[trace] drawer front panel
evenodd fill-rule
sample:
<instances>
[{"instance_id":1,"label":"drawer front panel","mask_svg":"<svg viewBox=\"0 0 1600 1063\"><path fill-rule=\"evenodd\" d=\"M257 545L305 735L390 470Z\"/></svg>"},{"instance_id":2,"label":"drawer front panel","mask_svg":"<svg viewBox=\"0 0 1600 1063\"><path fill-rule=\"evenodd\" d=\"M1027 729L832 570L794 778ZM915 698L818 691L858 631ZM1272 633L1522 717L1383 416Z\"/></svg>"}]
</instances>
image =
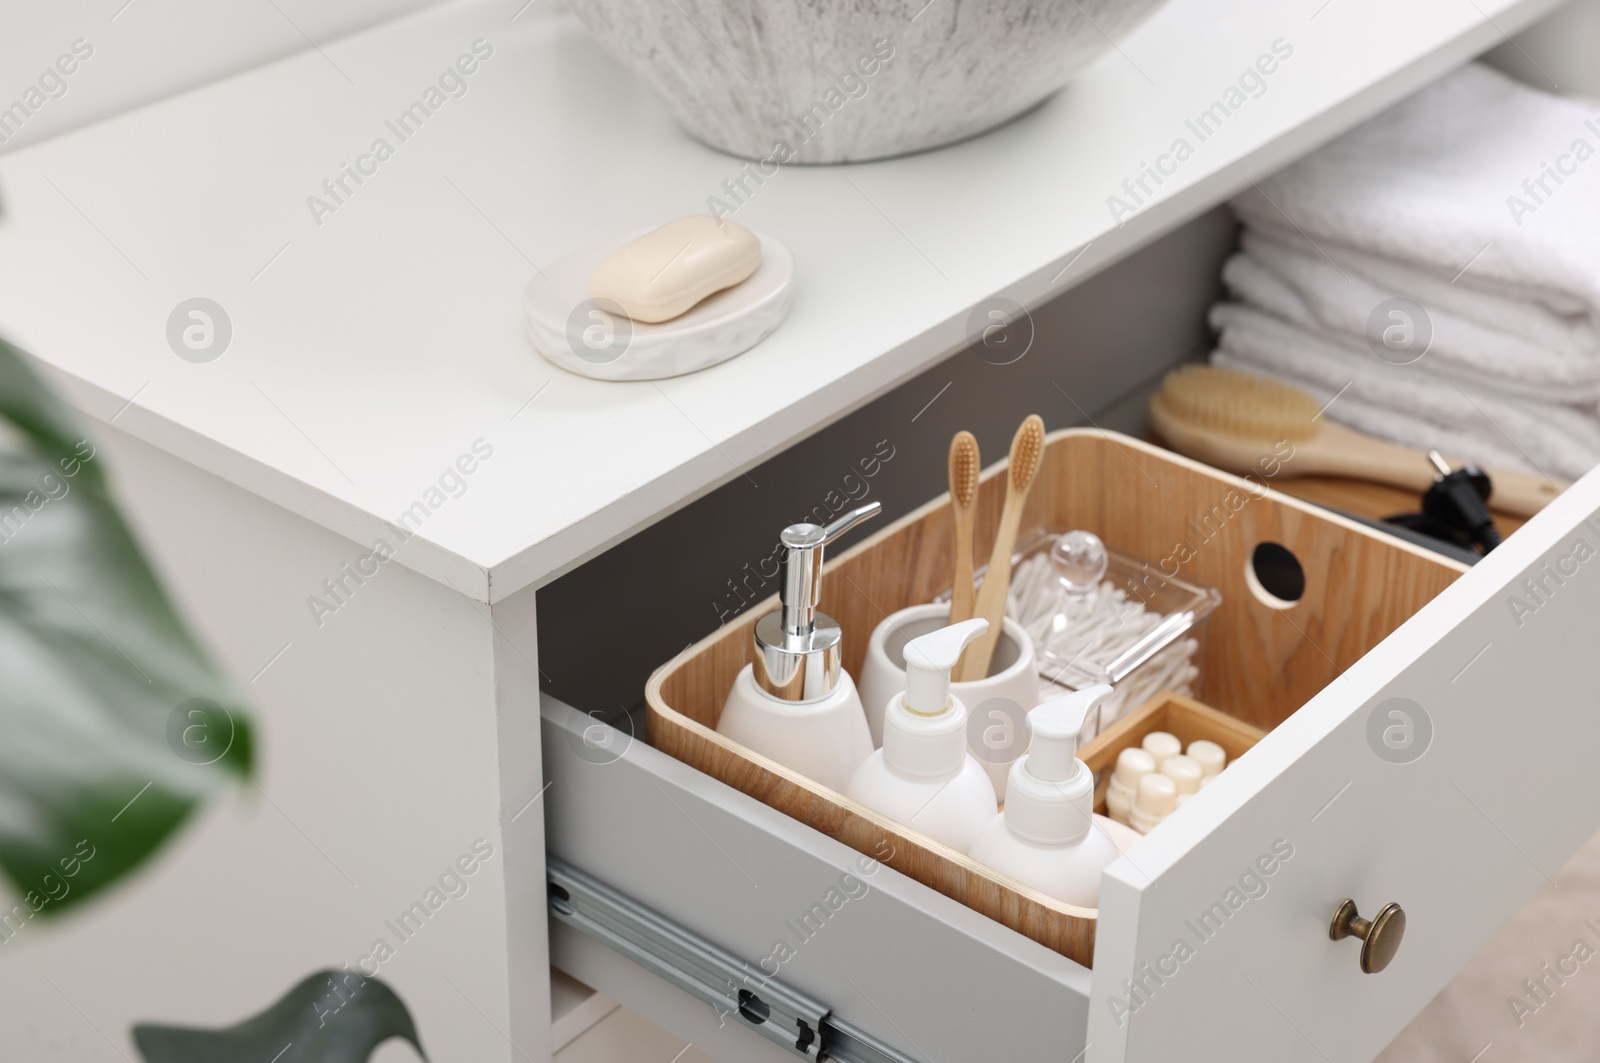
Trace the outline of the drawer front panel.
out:
<instances>
[{"instance_id":1,"label":"drawer front panel","mask_svg":"<svg viewBox=\"0 0 1600 1063\"><path fill-rule=\"evenodd\" d=\"M1288 720L1106 874L1096 952L1088 1057L1094 1063L1159 1063L1203 1045L1202 1057L1333 1063L1371 1060L1497 929L1600 825L1600 781L1591 753L1600 739L1600 477L1589 475ZM1347 897L1369 918L1390 901L1402 905L1407 919L1403 942L1388 969L1369 975L1360 970L1361 941L1329 939L1331 916ZM1515 988L1530 972L1507 972L1508 994Z\"/></svg>"},{"instance_id":2,"label":"drawer front panel","mask_svg":"<svg viewBox=\"0 0 1600 1063\"><path fill-rule=\"evenodd\" d=\"M923 1063L950 1063L995 1057L1013 1063L1064 1063L1084 1044L1089 990L1088 970L636 740L630 740L552 697L542 701L547 849L552 853L692 932L750 961L753 990L765 973L825 1003L849 1023Z\"/></svg>"}]
</instances>

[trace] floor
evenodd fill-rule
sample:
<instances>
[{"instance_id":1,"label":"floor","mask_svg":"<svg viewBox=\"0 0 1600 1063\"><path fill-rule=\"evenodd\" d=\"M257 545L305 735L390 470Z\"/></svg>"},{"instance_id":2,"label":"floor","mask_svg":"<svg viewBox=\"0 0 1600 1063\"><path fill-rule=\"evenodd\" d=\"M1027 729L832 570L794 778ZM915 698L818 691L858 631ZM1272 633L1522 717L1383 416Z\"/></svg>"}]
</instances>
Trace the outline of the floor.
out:
<instances>
[{"instance_id":1,"label":"floor","mask_svg":"<svg viewBox=\"0 0 1600 1063\"><path fill-rule=\"evenodd\" d=\"M616 1007L599 1022L578 1036L556 1052L553 1063L716 1063L710 1057L625 1008Z\"/></svg>"}]
</instances>

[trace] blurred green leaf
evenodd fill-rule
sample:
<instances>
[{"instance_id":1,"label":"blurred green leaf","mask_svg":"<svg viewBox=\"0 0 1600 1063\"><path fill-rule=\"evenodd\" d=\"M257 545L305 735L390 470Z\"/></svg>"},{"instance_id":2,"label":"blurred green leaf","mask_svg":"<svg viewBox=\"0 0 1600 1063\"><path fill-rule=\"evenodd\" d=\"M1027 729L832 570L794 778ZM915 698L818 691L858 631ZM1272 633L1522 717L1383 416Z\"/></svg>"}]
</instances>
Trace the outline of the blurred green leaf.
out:
<instances>
[{"instance_id":1,"label":"blurred green leaf","mask_svg":"<svg viewBox=\"0 0 1600 1063\"><path fill-rule=\"evenodd\" d=\"M35 916L57 915L121 878L152 854L209 792L231 776L247 776L251 765L251 731L240 704L179 620L110 499L94 451L63 406L43 387L20 351L0 340L0 416L15 428L23 446L0 456L0 869L23 897L8 913L0 908L0 942Z\"/></svg>"},{"instance_id":2,"label":"blurred green leaf","mask_svg":"<svg viewBox=\"0 0 1600 1063\"><path fill-rule=\"evenodd\" d=\"M249 1061L284 1063L364 1063L376 1046L393 1037L404 1038L425 1058L413 1020L402 1000L384 982L348 971L324 970L308 976L268 1009L234 1026L214 1030L143 1024L134 1027L134 1040L146 1063L243 1063Z\"/></svg>"}]
</instances>

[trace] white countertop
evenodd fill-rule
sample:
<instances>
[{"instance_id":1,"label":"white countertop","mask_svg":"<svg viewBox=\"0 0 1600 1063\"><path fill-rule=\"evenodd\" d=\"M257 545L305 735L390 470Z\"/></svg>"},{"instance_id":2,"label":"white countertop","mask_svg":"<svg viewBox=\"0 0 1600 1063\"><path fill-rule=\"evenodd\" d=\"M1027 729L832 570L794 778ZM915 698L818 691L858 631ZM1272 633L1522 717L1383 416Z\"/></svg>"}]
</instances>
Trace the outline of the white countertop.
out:
<instances>
[{"instance_id":1,"label":"white countertop","mask_svg":"<svg viewBox=\"0 0 1600 1063\"><path fill-rule=\"evenodd\" d=\"M1555 0L1175 0L1048 104L997 132L942 151L848 168L786 167L757 190L735 220L786 242L798 260L799 292L788 322L757 348L725 365L662 383L605 384L570 375L541 360L523 335L521 290L536 268L609 234L700 211L741 163L688 140L649 93L599 51L571 16L514 0L472 0L435 9L0 158L0 332L61 372L69 399L94 416L367 545L417 501L436 502L399 559L484 601L544 582L965 345L967 310L996 292L1035 306L1517 30ZM219 302L234 324L229 350L205 365L178 359L164 335L172 308L197 295ZM403 144L385 126L479 36L494 55ZM1185 127L1281 37L1294 52L1203 144ZM1197 149L1133 216L1115 225L1106 199L1183 136ZM336 211L315 221L306 200L382 135L395 151ZM479 439L493 449L455 497L428 490Z\"/></svg>"}]
</instances>

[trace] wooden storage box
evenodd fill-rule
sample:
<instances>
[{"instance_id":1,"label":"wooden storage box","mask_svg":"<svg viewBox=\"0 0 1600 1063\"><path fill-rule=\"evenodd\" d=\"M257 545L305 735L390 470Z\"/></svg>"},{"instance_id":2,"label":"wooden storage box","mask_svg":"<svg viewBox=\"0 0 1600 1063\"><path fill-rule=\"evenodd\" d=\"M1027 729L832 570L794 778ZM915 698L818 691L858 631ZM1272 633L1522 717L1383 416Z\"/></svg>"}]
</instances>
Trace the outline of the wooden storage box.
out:
<instances>
[{"instance_id":1,"label":"wooden storage box","mask_svg":"<svg viewBox=\"0 0 1600 1063\"><path fill-rule=\"evenodd\" d=\"M1083 428L1050 434L1043 463L1023 516L1022 534L1050 525L1090 529L1115 550L1150 560L1153 581L1162 569L1216 586L1224 595L1204 647L1201 699L1260 732L1275 727L1465 571L1456 563L1268 489L1269 473L1246 481L1127 437ZM775 599L751 609L657 670L647 685L649 741L673 756L1083 964L1091 965L1096 912L1057 902L724 738L713 729L738 670L751 660L752 626L777 604ZM826 563L821 606L844 626L844 667L856 675L871 631L889 612L930 600L951 582L953 537L948 495L943 495ZM1303 595L1291 605L1263 594L1249 567L1258 544L1277 543L1295 555L1306 577ZM989 552L1005 493L1005 466L1001 463L985 471L977 505L976 552ZM1283 463L1294 461L1285 443Z\"/></svg>"},{"instance_id":2,"label":"wooden storage box","mask_svg":"<svg viewBox=\"0 0 1600 1063\"><path fill-rule=\"evenodd\" d=\"M1080 748L1079 757L1096 776L1095 811L1106 815L1105 794L1117 757L1124 748L1141 746L1145 736L1156 731L1168 732L1177 737L1185 750L1191 742L1204 739L1214 742L1224 750L1227 765L1231 765L1266 734L1263 730L1190 698L1169 691L1158 695L1114 723Z\"/></svg>"}]
</instances>

